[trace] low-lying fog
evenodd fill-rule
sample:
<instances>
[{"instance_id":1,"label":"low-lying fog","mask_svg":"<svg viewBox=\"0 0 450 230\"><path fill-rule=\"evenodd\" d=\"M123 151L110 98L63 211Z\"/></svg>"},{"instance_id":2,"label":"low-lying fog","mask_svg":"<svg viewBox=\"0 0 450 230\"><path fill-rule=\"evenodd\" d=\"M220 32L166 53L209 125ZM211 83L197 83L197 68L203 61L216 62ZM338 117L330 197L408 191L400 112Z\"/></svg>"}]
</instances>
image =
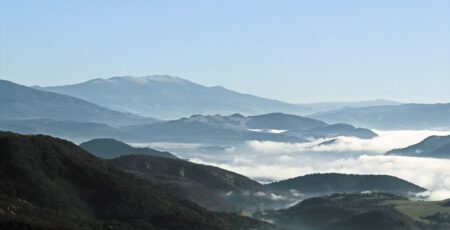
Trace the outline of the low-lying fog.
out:
<instances>
[{"instance_id":1,"label":"low-lying fog","mask_svg":"<svg viewBox=\"0 0 450 230\"><path fill-rule=\"evenodd\" d=\"M356 138L342 137L331 139L320 139L305 143L286 143L251 141L239 146L207 146L200 144L161 143L139 144L133 145L144 145L158 149L170 151L193 162L212 165L242 174L262 182L285 179L312 173L336 172L341 173L368 174L385 174L395 176L411 182L430 190L422 195L427 195L430 200L441 200L450 198L450 160L396 156L383 156L384 152L397 148L402 148L417 143L431 135L450 135L450 132L438 131L386 131L374 130L379 136L373 139L365 140Z\"/></svg>"}]
</instances>

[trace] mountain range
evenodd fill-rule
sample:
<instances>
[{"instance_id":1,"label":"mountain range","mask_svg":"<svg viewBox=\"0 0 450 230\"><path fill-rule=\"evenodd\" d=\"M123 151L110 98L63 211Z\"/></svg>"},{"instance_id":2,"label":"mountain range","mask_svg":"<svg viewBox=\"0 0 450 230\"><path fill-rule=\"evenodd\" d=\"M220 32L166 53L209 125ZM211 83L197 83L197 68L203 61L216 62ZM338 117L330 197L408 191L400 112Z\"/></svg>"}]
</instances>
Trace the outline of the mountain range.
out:
<instances>
[{"instance_id":1,"label":"mountain range","mask_svg":"<svg viewBox=\"0 0 450 230\"><path fill-rule=\"evenodd\" d=\"M99 78L77 84L45 87L33 86L38 89L72 96L119 111L159 118L165 120L176 119L194 114L210 115L215 114L227 115L235 113L240 113L246 115L253 115L276 112L288 113L296 115L306 115L316 112L327 111L349 107L361 107L387 105L397 105L402 103L386 100L376 100L353 102L331 102L313 103L293 104L237 92L219 86L207 87L182 78L165 75L153 75L144 77L135 77L129 76L106 78L108 79Z\"/></svg>"},{"instance_id":2,"label":"mountain range","mask_svg":"<svg viewBox=\"0 0 450 230\"><path fill-rule=\"evenodd\" d=\"M156 121L156 119L144 117L128 113L119 112L76 98L51 92L47 92L16 84L8 81L0 80L0 120L19 120L42 119L48 119L58 121L67 121L88 122L110 124L108 125L115 126L152 123Z\"/></svg>"},{"instance_id":3,"label":"mountain range","mask_svg":"<svg viewBox=\"0 0 450 230\"><path fill-rule=\"evenodd\" d=\"M333 111L323 112L310 115L310 117L331 123L347 123L357 126L370 128L390 130L395 129L408 129L412 130L423 129L449 129L450 127L450 104L404 104L400 105L377 106L358 108L345 108Z\"/></svg>"},{"instance_id":4,"label":"mountain range","mask_svg":"<svg viewBox=\"0 0 450 230\"><path fill-rule=\"evenodd\" d=\"M330 111L337 110L345 108L359 108L366 107L379 106L394 105L398 105L405 104L400 102L382 99L379 99L375 100L360 101L350 102L326 102L308 103L298 104L304 106L313 110L313 111L320 112Z\"/></svg>"},{"instance_id":5,"label":"mountain range","mask_svg":"<svg viewBox=\"0 0 450 230\"><path fill-rule=\"evenodd\" d=\"M274 204L285 204L291 201L278 191L293 190L289 186L272 190L272 185L262 185L244 176L215 167L191 163L184 160L139 154L125 155L108 160L99 159L76 145L61 139L40 135L22 135L6 132L0 132L0 228L7 229L263 229L279 229L267 221L288 229L297 229L300 225L306 229L327 227L334 230L338 226L350 226L354 229L379 223L385 229L403 229L397 227L404 226L414 229L418 226L436 226L440 228L425 228L428 229L444 229L448 227L445 217L450 211L446 202L423 202L416 204L403 197L392 195L366 192L362 194L356 193L340 194L307 199L287 209L266 210ZM348 178L339 191L348 192L365 189L345 186L345 183L360 186L354 175L334 175L330 177L318 174L305 177L317 178L310 183L305 183L303 187L317 188L325 184L334 184L335 176ZM413 190L419 188L398 179L383 176L365 177L368 183L379 187L373 190L380 191L392 191L396 184L400 186L398 190L404 191L406 185ZM106 152L112 151L111 146L117 146L115 142L101 141L97 148L104 146ZM237 214L242 211L253 212L252 217L264 220L264 222ZM412 213L421 213L417 220L412 217ZM393 221L397 225L387 225ZM427 221L421 224L418 220Z\"/></svg>"},{"instance_id":6,"label":"mountain range","mask_svg":"<svg viewBox=\"0 0 450 230\"><path fill-rule=\"evenodd\" d=\"M83 99L115 110L168 120L169 119L176 119L194 114L221 114L226 115L234 113L240 113L249 115L276 112L282 112L296 114L302 114L310 110L308 108L301 106L232 91L219 86L211 87L207 87L181 78L163 75L155 75L144 77L114 77L106 79L100 78L77 84L71 85L47 87L35 87L39 89L71 96Z\"/></svg>"},{"instance_id":7,"label":"mountain range","mask_svg":"<svg viewBox=\"0 0 450 230\"><path fill-rule=\"evenodd\" d=\"M344 136L351 136L368 139L377 136L373 131L344 124L329 125L317 120L291 115L278 113L247 117L237 114L226 116L217 115L211 116L195 115L177 120L154 122L156 123L129 126L113 127L105 124L88 122L66 121L58 121L47 119L15 120L0 120L0 129L26 134L43 134L52 135L80 142L95 138L112 138L135 142L163 141L168 142L227 143L244 142L250 140L286 142L300 142L309 141L310 137L317 138Z\"/></svg>"},{"instance_id":8,"label":"mountain range","mask_svg":"<svg viewBox=\"0 0 450 230\"><path fill-rule=\"evenodd\" d=\"M385 154L388 155L410 156L417 157L423 157L446 158L450 158L450 136L431 136L416 144L400 149L395 149L388 152Z\"/></svg>"},{"instance_id":9,"label":"mountain range","mask_svg":"<svg viewBox=\"0 0 450 230\"><path fill-rule=\"evenodd\" d=\"M146 153L136 154L140 148L131 148L126 144L116 140L102 139L96 139L79 145L85 149L96 155L100 157L108 156L108 158L118 151L123 155L109 160L112 165L137 175L154 183L159 184L171 192L211 210L222 211L254 211L285 207L298 200L307 197L344 192L378 191L395 193L406 196L425 191L424 189L411 183L392 176L376 175L319 174L308 175L264 185L242 175L216 167L188 162L188 161L174 158L166 152L162 153L156 150L145 148Z\"/></svg>"},{"instance_id":10,"label":"mountain range","mask_svg":"<svg viewBox=\"0 0 450 230\"><path fill-rule=\"evenodd\" d=\"M46 134L79 142L100 137L129 138L130 134L125 133L118 128L110 126L105 124L89 122L65 121L58 121L47 119L33 119L29 120L0 120L0 130L9 131L25 134Z\"/></svg>"},{"instance_id":11,"label":"mountain range","mask_svg":"<svg viewBox=\"0 0 450 230\"><path fill-rule=\"evenodd\" d=\"M309 141L310 137L319 138L343 136L350 136L367 139L377 136L378 135L370 130L342 124L338 125L331 125L314 119L298 116L280 113L267 114L247 117L239 114L234 114L229 116L213 115L195 115L185 118L163 122L159 122L147 125L142 125L125 127L121 130L146 138L153 141L175 142L220 143L239 142L252 140L286 142L302 142Z\"/></svg>"},{"instance_id":12,"label":"mountain range","mask_svg":"<svg viewBox=\"0 0 450 230\"><path fill-rule=\"evenodd\" d=\"M291 142L302 142L310 138L334 137L342 135L369 138L376 136L372 131L343 124L328 125L324 122L309 118L281 113L273 113L261 115L247 116L236 113L232 115L194 115L176 120L162 121L129 113L120 112L91 103L84 100L65 95L40 90L5 81L0 81L0 100L2 104L0 111L0 129L22 133L35 134L39 133L58 136L76 141L83 141L94 138L116 138L131 141L169 141L192 142L218 142L222 143L239 142L250 140ZM128 84L119 84L122 80L136 84L143 81L145 86L154 84L153 80L165 84L181 84L192 90L197 90L201 87L182 79L165 76L155 76L144 78L115 78L105 81L110 83L115 81L119 87L126 87ZM103 89L100 84L98 89Z\"/></svg>"},{"instance_id":13,"label":"mountain range","mask_svg":"<svg viewBox=\"0 0 450 230\"><path fill-rule=\"evenodd\" d=\"M115 77L107 79L96 79L73 85L46 87L35 86L34 89L6 81L0 81L0 100L4 105L0 111L0 120L43 119L101 123L116 127L125 125L146 124L154 122L154 117L166 119L176 119L197 114L209 115L214 114L226 115L240 113L247 116L261 114L278 112L296 115L304 115L330 123L344 123L362 127L382 129L449 129L450 121L446 115L450 112L450 104L402 104L398 102L383 100L379 100L355 102L332 102L301 104L292 104L231 91L221 87L206 87L184 79L168 76L154 75L146 77Z\"/></svg>"}]
</instances>

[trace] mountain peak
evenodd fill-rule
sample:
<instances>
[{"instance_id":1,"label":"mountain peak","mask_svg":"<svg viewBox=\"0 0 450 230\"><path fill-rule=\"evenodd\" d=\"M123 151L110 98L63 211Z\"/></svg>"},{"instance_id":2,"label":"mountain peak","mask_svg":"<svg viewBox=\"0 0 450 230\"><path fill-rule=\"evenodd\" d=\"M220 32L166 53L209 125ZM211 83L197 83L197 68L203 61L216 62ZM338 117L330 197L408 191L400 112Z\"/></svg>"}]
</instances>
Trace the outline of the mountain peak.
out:
<instances>
[{"instance_id":1,"label":"mountain peak","mask_svg":"<svg viewBox=\"0 0 450 230\"><path fill-rule=\"evenodd\" d=\"M246 115L260 114L277 111L294 114L302 113L309 110L304 107L251 95L237 92L220 87L208 87L182 78L166 75L150 75L145 77L125 76L118 76L105 79L101 78L77 84L61 86L45 87L40 90L44 90L72 96L119 111L137 114L142 116L157 117L161 119L176 119L194 114L225 114L240 113Z\"/></svg>"},{"instance_id":2,"label":"mountain peak","mask_svg":"<svg viewBox=\"0 0 450 230\"><path fill-rule=\"evenodd\" d=\"M112 82L122 82L124 81L131 82L139 84L144 84L150 82L172 83L181 83L188 82L190 81L181 78L167 75L150 75L142 77L130 76L117 76L106 79L101 79L102 80ZM100 79L95 79L95 80L99 80Z\"/></svg>"}]
</instances>

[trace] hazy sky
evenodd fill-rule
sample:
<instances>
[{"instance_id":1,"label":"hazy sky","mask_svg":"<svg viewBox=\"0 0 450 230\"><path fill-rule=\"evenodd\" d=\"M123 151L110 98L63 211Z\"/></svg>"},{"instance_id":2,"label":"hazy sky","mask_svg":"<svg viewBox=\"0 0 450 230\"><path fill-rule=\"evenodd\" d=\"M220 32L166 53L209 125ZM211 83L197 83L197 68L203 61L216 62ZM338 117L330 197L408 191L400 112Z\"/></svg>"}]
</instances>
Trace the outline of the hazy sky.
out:
<instances>
[{"instance_id":1,"label":"hazy sky","mask_svg":"<svg viewBox=\"0 0 450 230\"><path fill-rule=\"evenodd\" d=\"M234 90L292 102L306 102L338 100L357 100L383 98L411 102L450 102L450 0L412 0L354 0L264 1L260 0L148 1L112 1L76 0L72 1L18 0L0 0L0 78L28 85L55 85L75 83L95 78L125 75L142 76L156 74L167 74L182 77L208 86L221 85Z\"/></svg>"}]
</instances>

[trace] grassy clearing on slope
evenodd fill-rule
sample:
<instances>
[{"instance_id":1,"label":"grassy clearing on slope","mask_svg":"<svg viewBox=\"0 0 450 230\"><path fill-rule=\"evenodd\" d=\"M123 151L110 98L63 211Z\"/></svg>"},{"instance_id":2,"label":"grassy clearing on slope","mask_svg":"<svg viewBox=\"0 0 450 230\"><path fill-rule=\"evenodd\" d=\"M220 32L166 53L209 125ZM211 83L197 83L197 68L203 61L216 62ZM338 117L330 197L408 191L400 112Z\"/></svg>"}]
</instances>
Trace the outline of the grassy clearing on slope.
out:
<instances>
[{"instance_id":1,"label":"grassy clearing on slope","mask_svg":"<svg viewBox=\"0 0 450 230\"><path fill-rule=\"evenodd\" d=\"M450 206L443 206L444 202L440 201L390 201L389 204L392 204L397 210L410 217L414 219L420 221L427 222L429 221L423 218L432 215L439 212L442 213L446 213L450 215Z\"/></svg>"}]
</instances>

